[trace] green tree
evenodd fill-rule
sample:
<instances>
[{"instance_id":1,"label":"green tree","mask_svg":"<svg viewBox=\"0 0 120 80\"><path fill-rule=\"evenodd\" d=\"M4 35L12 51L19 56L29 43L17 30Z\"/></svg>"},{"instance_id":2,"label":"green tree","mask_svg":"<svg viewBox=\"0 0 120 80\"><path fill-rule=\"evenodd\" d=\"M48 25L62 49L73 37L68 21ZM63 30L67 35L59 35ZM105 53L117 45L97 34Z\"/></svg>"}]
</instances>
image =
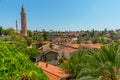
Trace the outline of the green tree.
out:
<instances>
[{"instance_id":1,"label":"green tree","mask_svg":"<svg viewBox=\"0 0 120 80\"><path fill-rule=\"evenodd\" d=\"M89 56L91 61L90 60L91 64L89 65L94 66L97 68L94 70L98 70L94 73L99 73L95 76L98 78L101 78L101 80L104 80L102 79L107 80L119 80L120 79L119 75L120 73L118 69L119 69L120 65L120 52L118 48L118 45L114 45L112 44L107 47L103 46L103 48L102 46L99 52L97 51L90 51L90 52Z\"/></svg>"},{"instance_id":2,"label":"green tree","mask_svg":"<svg viewBox=\"0 0 120 80\"><path fill-rule=\"evenodd\" d=\"M110 40L101 38L100 43L102 44L106 44L110 43Z\"/></svg>"},{"instance_id":3,"label":"green tree","mask_svg":"<svg viewBox=\"0 0 120 80\"><path fill-rule=\"evenodd\" d=\"M120 70L119 72L120 66L120 51L118 47L118 45L114 45L112 44L106 47L104 46L98 51L92 51L94 50L87 52L89 51L81 52L81 51L77 53L72 56L71 56L70 60L69 60L66 62L62 64L62 68L71 75L72 79L73 80L73 79L78 80L119 80L120 78Z\"/></svg>"},{"instance_id":4,"label":"green tree","mask_svg":"<svg viewBox=\"0 0 120 80\"><path fill-rule=\"evenodd\" d=\"M2 26L0 26L0 37L2 35L3 31Z\"/></svg>"},{"instance_id":5,"label":"green tree","mask_svg":"<svg viewBox=\"0 0 120 80\"><path fill-rule=\"evenodd\" d=\"M29 57L29 59L33 62L37 61L36 60L36 59L37 56L41 56L42 55L38 49L34 46L31 48L26 49L26 52L25 52Z\"/></svg>"},{"instance_id":6,"label":"green tree","mask_svg":"<svg viewBox=\"0 0 120 80\"><path fill-rule=\"evenodd\" d=\"M39 34L36 34L32 36L33 40L36 40L40 42L44 41L43 35L41 33L37 33Z\"/></svg>"},{"instance_id":7,"label":"green tree","mask_svg":"<svg viewBox=\"0 0 120 80\"><path fill-rule=\"evenodd\" d=\"M5 34L8 35L16 35L17 34L13 28L9 28L5 30Z\"/></svg>"},{"instance_id":8,"label":"green tree","mask_svg":"<svg viewBox=\"0 0 120 80\"><path fill-rule=\"evenodd\" d=\"M4 35L8 35L8 33L6 29L4 29L2 30Z\"/></svg>"},{"instance_id":9,"label":"green tree","mask_svg":"<svg viewBox=\"0 0 120 80\"><path fill-rule=\"evenodd\" d=\"M26 39L28 46L32 45L32 38L27 36L23 37Z\"/></svg>"},{"instance_id":10,"label":"green tree","mask_svg":"<svg viewBox=\"0 0 120 80\"><path fill-rule=\"evenodd\" d=\"M27 40L25 39L26 38L20 35L16 35L18 36L13 36L8 40L14 42L14 46L16 47L19 52L21 52L25 54L26 49L28 45Z\"/></svg>"},{"instance_id":11,"label":"green tree","mask_svg":"<svg viewBox=\"0 0 120 80\"><path fill-rule=\"evenodd\" d=\"M82 37L79 36L77 39L77 43L80 44L82 41Z\"/></svg>"},{"instance_id":12,"label":"green tree","mask_svg":"<svg viewBox=\"0 0 120 80\"><path fill-rule=\"evenodd\" d=\"M32 37L32 33L31 30L27 30L27 33L29 37Z\"/></svg>"},{"instance_id":13,"label":"green tree","mask_svg":"<svg viewBox=\"0 0 120 80\"><path fill-rule=\"evenodd\" d=\"M83 66L84 60L85 51L83 50L81 50L75 54L72 55L70 59L66 62L65 62L60 66L68 73L69 73L72 79L76 79L77 75L81 72L82 68L86 66L84 64Z\"/></svg>"},{"instance_id":14,"label":"green tree","mask_svg":"<svg viewBox=\"0 0 120 80\"><path fill-rule=\"evenodd\" d=\"M95 43L99 43L100 42L100 38L99 37L95 37L92 42Z\"/></svg>"},{"instance_id":15,"label":"green tree","mask_svg":"<svg viewBox=\"0 0 120 80\"><path fill-rule=\"evenodd\" d=\"M94 28L90 34L90 37L95 37L95 31Z\"/></svg>"},{"instance_id":16,"label":"green tree","mask_svg":"<svg viewBox=\"0 0 120 80\"><path fill-rule=\"evenodd\" d=\"M15 47L4 42L0 42L0 80L49 80L47 76L45 75L41 69L41 68L36 67L34 64L35 63L33 63L29 60L28 56L26 56L23 54L17 51L16 47Z\"/></svg>"},{"instance_id":17,"label":"green tree","mask_svg":"<svg viewBox=\"0 0 120 80\"><path fill-rule=\"evenodd\" d=\"M27 37L26 35L26 37L19 35L15 36L13 36L7 41L11 41L15 44L12 45L15 46L18 51L26 55L28 55L29 59L34 62L35 62L35 58L36 56L40 56L41 54L39 50L34 46L33 47L32 43L31 37ZM31 48L27 48L28 46L32 46ZM6 39L5 38L5 40L6 40Z\"/></svg>"},{"instance_id":18,"label":"green tree","mask_svg":"<svg viewBox=\"0 0 120 80\"><path fill-rule=\"evenodd\" d=\"M43 35L44 41L50 40L49 39L49 37L47 32L44 32Z\"/></svg>"},{"instance_id":19,"label":"green tree","mask_svg":"<svg viewBox=\"0 0 120 80\"><path fill-rule=\"evenodd\" d=\"M50 40L49 37L50 39L49 34L46 30L45 32L45 29L42 30L43 36L42 34L44 41Z\"/></svg>"}]
</instances>

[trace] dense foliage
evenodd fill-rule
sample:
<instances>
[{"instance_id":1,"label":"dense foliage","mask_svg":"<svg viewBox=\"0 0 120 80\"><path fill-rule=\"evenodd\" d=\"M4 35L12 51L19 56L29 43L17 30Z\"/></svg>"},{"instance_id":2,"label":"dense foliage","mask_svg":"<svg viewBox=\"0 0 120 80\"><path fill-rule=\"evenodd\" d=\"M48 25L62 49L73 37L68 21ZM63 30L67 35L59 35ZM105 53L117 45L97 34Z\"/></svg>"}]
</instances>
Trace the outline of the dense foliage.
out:
<instances>
[{"instance_id":1,"label":"dense foliage","mask_svg":"<svg viewBox=\"0 0 120 80\"><path fill-rule=\"evenodd\" d=\"M65 71L69 73L73 80L74 79L75 79L82 69L84 67L86 67L82 64L84 61L84 56L83 58L85 51L83 50L81 50L77 53L72 55L70 59L66 62L61 65L61 66Z\"/></svg>"},{"instance_id":2,"label":"dense foliage","mask_svg":"<svg viewBox=\"0 0 120 80\"><path fill-rule=\"evenodd\" d=\"M63 63L62 68L71 75L72 79L73 80L73 79L82 80L92 80L90 79L95 80L119 80L120 78L120 51L117 45L114 45L112 44L107 47L103 46L99 51L85 51L81 50L77 53L71 56L70 60L66 61L68 62Z\"/></svg>"},{"instance_id":3,"label":"dense foliage","mask_svg":"<svg viewBox=\"0 0 120 80\"><path fill-rule=\"evenodd\" d=\"M31 38L26 36L26 37L19 35L15 36L11 36L11 38L7 39L9 38L7 38L3 40L9 43L10 42L14 43L12 45L16 47L17 50L25 55L28 55L30 60L34 62L37 61L35 59L36 57L41 55L40 51L37 49L35 45L32 45L31 41L32 42ZM29 47L31 48L28 48Z\"/></svg>"},{"instance_id":4,"label":"dense foliage","mask_svg":"<svg viewBox=\"0 0 120 80\"><path fill-rule=\"evenodd\" d=\"M0 27L0 36L3 35L16 35L17 34L13 28L3 29L1 25Z\"/></svg>"},{"instance_id":5,"label":"dense foliage","mask_svg":"<svg viewBox=\"0 0 120 80\"><path fill-rule=\"evenodd\" d=\"M47 76L45 75L41 69L36 67L29 59L28 57L17 51L17 49L15 47L8 44L4 42L0 42L0 80L9 80L7 79L12 80L48 80Z\"/></svg>"},{"instance_id":6,"label":"dense foliage","mask_svg":"<svg viewBox=\"0 0 120 80\"><path fill-rule=\"evenodd\" d=\"M102 37L95 37L92 42L95 43L107 44L111 42L110 40L106 39L105 39Z\"/></svg>"},{"instance_id":7,"label":"dense foliage","mask_svg":"<svg viewBox=\"0 0 120 80\"><path fill-rule=\"evenodd\" d=\"M38 57L42 55L40 51L34 46L31 48L26 49L25 54L26 54L30 57L29 58L32 62L36 62L36 57Z\"/></svg>"}]
</instances>

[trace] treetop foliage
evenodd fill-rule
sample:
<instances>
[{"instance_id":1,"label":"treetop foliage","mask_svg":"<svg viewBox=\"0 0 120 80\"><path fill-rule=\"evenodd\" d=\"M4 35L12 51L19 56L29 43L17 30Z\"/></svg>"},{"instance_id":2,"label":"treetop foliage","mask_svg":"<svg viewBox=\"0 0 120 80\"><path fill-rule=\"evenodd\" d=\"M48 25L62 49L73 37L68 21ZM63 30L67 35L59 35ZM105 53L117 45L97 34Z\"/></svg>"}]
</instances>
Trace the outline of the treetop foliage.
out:
<instances>
[{"instance_id":1,"label":"treetop foliage","mask_svg":"<svg viewBox=\"0 0 120 80\"><path fill-rule=\"evenodd\" d=\"M102 46L100 50L98 51L91 50L85 51L86 50L81 50L77 53L71 56L71 57L68 61L63 63L61 66L64 70L70 74L72 79L72 80L76 79L74 80L119 80L120 78L120 50L118 46L119 45L113 44L108 45L110 46Z\"/></svg>"},{"instance_id":2,"label":"treetop foliage","mask_svg":"<svg viewBox=\"0 0 120 80\"><path fill-rule=\"evenodd\" d=\"M23 54L17 51L16 47L15 47L4 42L0 41L0 80L49 80L47 76L44 74L42 70L34 65L34 63L33 63L29 60L28 56L26 56Z\"/></svg>"}]
</instances>

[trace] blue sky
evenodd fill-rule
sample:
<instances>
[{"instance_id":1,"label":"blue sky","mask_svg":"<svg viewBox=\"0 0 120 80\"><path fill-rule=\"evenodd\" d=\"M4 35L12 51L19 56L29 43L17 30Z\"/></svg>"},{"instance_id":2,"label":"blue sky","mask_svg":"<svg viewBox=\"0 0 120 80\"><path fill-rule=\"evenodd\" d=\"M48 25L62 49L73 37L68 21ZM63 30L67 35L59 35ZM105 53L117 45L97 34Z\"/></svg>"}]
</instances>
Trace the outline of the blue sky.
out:
<instances>
[{"instance_id":1,"label":"blue sky","mask_svg":"<svg viewBox=\"0 0 120 80\"><path fill-rule=\"evenodd\" d=\"M41 29L50 30L63 30L61 31L70 30L76 31L81 30L92 30L90 29L103 30L104 28L111 29L119 29L120 27L120 0L0 0L0 25L4 27L5 28L11 27L15 28L15 24L16 18L18 21L19 29L21 29L20 15L21 9L22 4L23 4L27 14L27 25L28 29L35 30L43 30Z\"/></svg>"}]
</instances>

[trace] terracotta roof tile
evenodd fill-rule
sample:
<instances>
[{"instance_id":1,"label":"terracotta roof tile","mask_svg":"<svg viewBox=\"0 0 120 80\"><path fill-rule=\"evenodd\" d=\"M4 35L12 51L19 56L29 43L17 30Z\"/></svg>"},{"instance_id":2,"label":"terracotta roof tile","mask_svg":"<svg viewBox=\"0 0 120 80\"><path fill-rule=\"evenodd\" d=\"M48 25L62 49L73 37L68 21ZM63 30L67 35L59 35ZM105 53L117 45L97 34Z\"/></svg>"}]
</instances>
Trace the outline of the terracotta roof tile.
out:
<instances>
[{"instance_id":1,"label":"terracotta roof tile","mask_svg":"<svg viewBox=\"0 0 120 80\"><path fill-rule=\"evenodd\" d=\"M80 47L89 48L96 49L100 49L102 45L103 47L104 45L98 43L96 44L80 44Z\"/></svg>"},{"instance_id":2,"label":"terracotta roof tile","mask_svg":"<svg viewBox=\"0 0 120 80\"><path fill-rule=\"evenodd\" d=\"M62 48L60 52L62 52L66 54L69 54L74 52L78 50L73 48L68 47L64 47L63 50Z\"/></svg>"},{"instance_id":3,"label":"terracotta roof tile","mask_svg":"<svg viewBox=\"0 0 120 80\"><path fill-rule=\"evenodd\" d=\"M77 49L81 46L78 44L71 44L71 48L72 46L73 48Z\"/></svg>"},{"instance_id":4,"label":"terracotta roof tile","mask_svg":"<svg viewBox=\"0 0 120 80\"><path fill-rule=\"evenodd\" d=\"M61 78L65 78L70 76L66 73L60 68L56 66L54 66L50 64L48 64L44 62L38 62L36 65L39 67L41 67L45 73L50 79L51 80L59 80Z\"/></svg>"},{"instance_id":5,"label":"terracotta roof tile","mask_svg":"<svg viewBox=\"0 0 120 80\"><path fill-rule=\"evenodd\" d=\"M68 43L64 45L67 47L71 47L77 49L81 46L78 44L72 44L74 43L70 44L72 43Z\"/></svg>"}]
</instances>

